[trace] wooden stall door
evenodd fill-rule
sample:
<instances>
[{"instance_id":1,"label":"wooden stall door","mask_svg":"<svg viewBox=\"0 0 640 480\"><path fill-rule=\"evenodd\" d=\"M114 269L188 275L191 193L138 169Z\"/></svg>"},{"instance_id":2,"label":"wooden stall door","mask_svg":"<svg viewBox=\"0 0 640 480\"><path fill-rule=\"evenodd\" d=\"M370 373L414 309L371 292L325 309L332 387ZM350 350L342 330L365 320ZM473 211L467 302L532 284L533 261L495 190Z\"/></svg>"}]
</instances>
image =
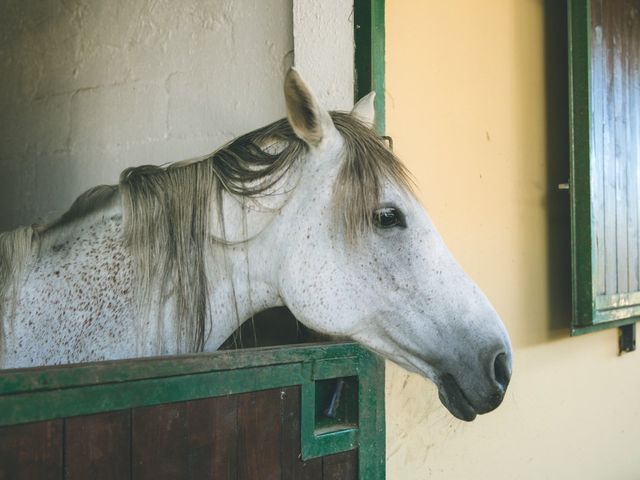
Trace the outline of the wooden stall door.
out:
<instances>
[{"instance_id":1,"label":"wooden stall door","mask_svg":"<svg viewBox=\"0 0 640 480\"><path fill-rule=\"evenodd\" d=\"M300 454L300 387L296 386L145 407L0 428L0 480L23 480L46 479L57 480L116 479L120 480L207 479L261 480L282 479L358 479L358 456L356 450L303 461Z\"/></svg>"}]
</instances>

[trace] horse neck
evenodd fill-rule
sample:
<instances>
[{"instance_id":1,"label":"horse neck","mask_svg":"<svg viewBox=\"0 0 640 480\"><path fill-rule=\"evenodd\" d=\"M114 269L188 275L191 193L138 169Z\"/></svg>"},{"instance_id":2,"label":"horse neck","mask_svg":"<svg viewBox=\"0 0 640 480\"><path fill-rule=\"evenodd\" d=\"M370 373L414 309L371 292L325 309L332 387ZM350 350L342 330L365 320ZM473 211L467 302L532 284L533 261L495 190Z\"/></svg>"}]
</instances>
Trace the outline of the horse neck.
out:
<instances>
[{"instance_id":1,"label":"horse neck","mask_svg":"<svg viewBox=\"0 0 640 480\"><path fill-rule=\"evenodd\" d=\"M218 262L223 264L215 270L223 272L218 279L211 279L210 310L213 324L210 335L206 338L205 351L215 351L246 320L266 309L283 305L277 283L278 261L271 242L269 232L265 232L247 242L223 247L216 255Z\"/></svg>"},{"instance_id":2,"label":"horse neck","mask_svg":"<svg viewBox=\"0 0 640 480\"><path fill-rule=\"evenodd\" d=\"M207 267L210 297L209 310L211 314L212 326L204 347L207 352L215 350L246 320L267 308L284 305L279 293L278 278L281 250L277 248L279 228L277 209L283 198L271 197L264 198L257 203L224 193L222 200L222 214L218 209L221 205L215 205L212 209L213 219L212 234L216 241L207 259L211 264ZM224 229L220 226L224 221Z\"/></svg>"},{"instance_id":3,"label":"horse neck","mask_svg":"<svg viewBox=\"0 0 640 480\"><path fill-rule=\"evenodd\" d=\"M287 256L291 254L290 245L292 231L301 227L296 221L299 216L300 202L310 196L326 202L326 196L330 196L332 180L338 167L337 162L327 162L310 154L305 160L293 165L279 183L256 201L224 194L222 198L224 229L220 229L220 220L214 220L214 236L225 239L231 244L221 249L222 259L217 263L226 262L228 275L219 282L212 297L211 310L216 325L209 340L205 346L205 350L215 350L243 321L268 308L285 305L281 293L282 282L286 282L282 268ZM342 144L338 137L329 156L337 158ZM218 206L213 206L214 219L219 218ZM216 318L225 319L220 323Z\"/></svg>"}]
</instances>

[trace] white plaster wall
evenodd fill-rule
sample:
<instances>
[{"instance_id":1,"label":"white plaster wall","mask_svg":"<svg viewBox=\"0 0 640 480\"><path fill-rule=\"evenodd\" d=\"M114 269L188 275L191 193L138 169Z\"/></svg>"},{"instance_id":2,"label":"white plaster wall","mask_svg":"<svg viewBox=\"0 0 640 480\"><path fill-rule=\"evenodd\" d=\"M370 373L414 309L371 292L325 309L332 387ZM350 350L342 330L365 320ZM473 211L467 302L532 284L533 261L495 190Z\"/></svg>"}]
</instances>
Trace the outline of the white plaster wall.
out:
<instances>
[{"instance_id":1,"label":"white plaster wall","mask_svg":"<svg viewBox=\"0 0 640 480\"><path fill-rule=\"evenodd\" d=\"M314 93L327 109L346 110L352 108L354 97L354 49L353 0L293 0L293 29L295 60L295 65L303 73L306 80L314 86Z\"/></svg>"},{"instance_id":2,"label":"white plaster wall","mask_svg":"<svg viewBox=\"0 0 640 480\"><path fill-rule=\"evenodd\" d=\"M136 0L3 0L0 4L0 231L60 215L83 190L100 183L116 183L119 172L128 166L148 163L162 164L210 152L233 137L285 115L281 86L284 73L293 61L294 0ZM331 108L348 108L352 104L353 72L352 0L328 0L319 9L318 2L295 0L296 63Z\"/></svg>"}]
</instances>

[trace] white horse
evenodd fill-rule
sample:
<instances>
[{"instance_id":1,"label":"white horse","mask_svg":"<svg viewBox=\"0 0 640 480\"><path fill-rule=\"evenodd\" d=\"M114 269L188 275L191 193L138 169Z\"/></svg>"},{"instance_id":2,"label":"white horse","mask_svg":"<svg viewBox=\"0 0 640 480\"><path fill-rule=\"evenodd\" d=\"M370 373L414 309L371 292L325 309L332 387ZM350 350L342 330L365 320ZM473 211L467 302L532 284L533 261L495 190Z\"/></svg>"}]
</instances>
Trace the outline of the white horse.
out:
<instances>
[{"instance_id":1,"label":"white horse","mask_svg":"<svg viewBox=\"0 0 640 480\"><path fill-rule=\"evenodd\" d=\"M241 321L269 307L286 305L303 325L321 333L354 339L407 369L428 377L438 386L442 403L457 417L468 421L499 406L511 375L511 345L506 331L488 300L454 260L410 188L405 169L373 131L373 93L358 102L351 113L325 112L296 71L289 70L284 87L288 117L238 138L207 157L162 167L148 166L125 170L118 186L99 186L81 195L67 213L50 225L23 228L0 235L0 313L2 336L0 367L9 368L216 350L237 328Z\"/></svg>"}]
</instances>

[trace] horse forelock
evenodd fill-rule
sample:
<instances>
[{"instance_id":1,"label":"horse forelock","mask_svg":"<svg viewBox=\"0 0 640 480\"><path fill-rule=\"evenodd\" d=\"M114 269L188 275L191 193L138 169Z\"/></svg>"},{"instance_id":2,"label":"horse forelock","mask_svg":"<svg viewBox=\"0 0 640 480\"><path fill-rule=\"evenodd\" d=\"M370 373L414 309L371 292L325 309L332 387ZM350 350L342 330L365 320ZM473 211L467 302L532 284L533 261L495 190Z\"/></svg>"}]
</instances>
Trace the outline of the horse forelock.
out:
<instances>
[{"instance_id":1,"label":"horse forelock","mask_svg":"<svg viewBox=\"0 0 640 480\"><path fill-rule=\"evenodd\" d=\"M374 210L378 208L384 182L391 182L397 187L409 193L413 191L413 182L407 169L384 143L382 139L367 125L350 113L332 112L331 114L334 124L344 139L344 149L343 160L334 185L334 211L343 221L347 239L351 244L373 227Z\"/></svg>"}]
</instances>

